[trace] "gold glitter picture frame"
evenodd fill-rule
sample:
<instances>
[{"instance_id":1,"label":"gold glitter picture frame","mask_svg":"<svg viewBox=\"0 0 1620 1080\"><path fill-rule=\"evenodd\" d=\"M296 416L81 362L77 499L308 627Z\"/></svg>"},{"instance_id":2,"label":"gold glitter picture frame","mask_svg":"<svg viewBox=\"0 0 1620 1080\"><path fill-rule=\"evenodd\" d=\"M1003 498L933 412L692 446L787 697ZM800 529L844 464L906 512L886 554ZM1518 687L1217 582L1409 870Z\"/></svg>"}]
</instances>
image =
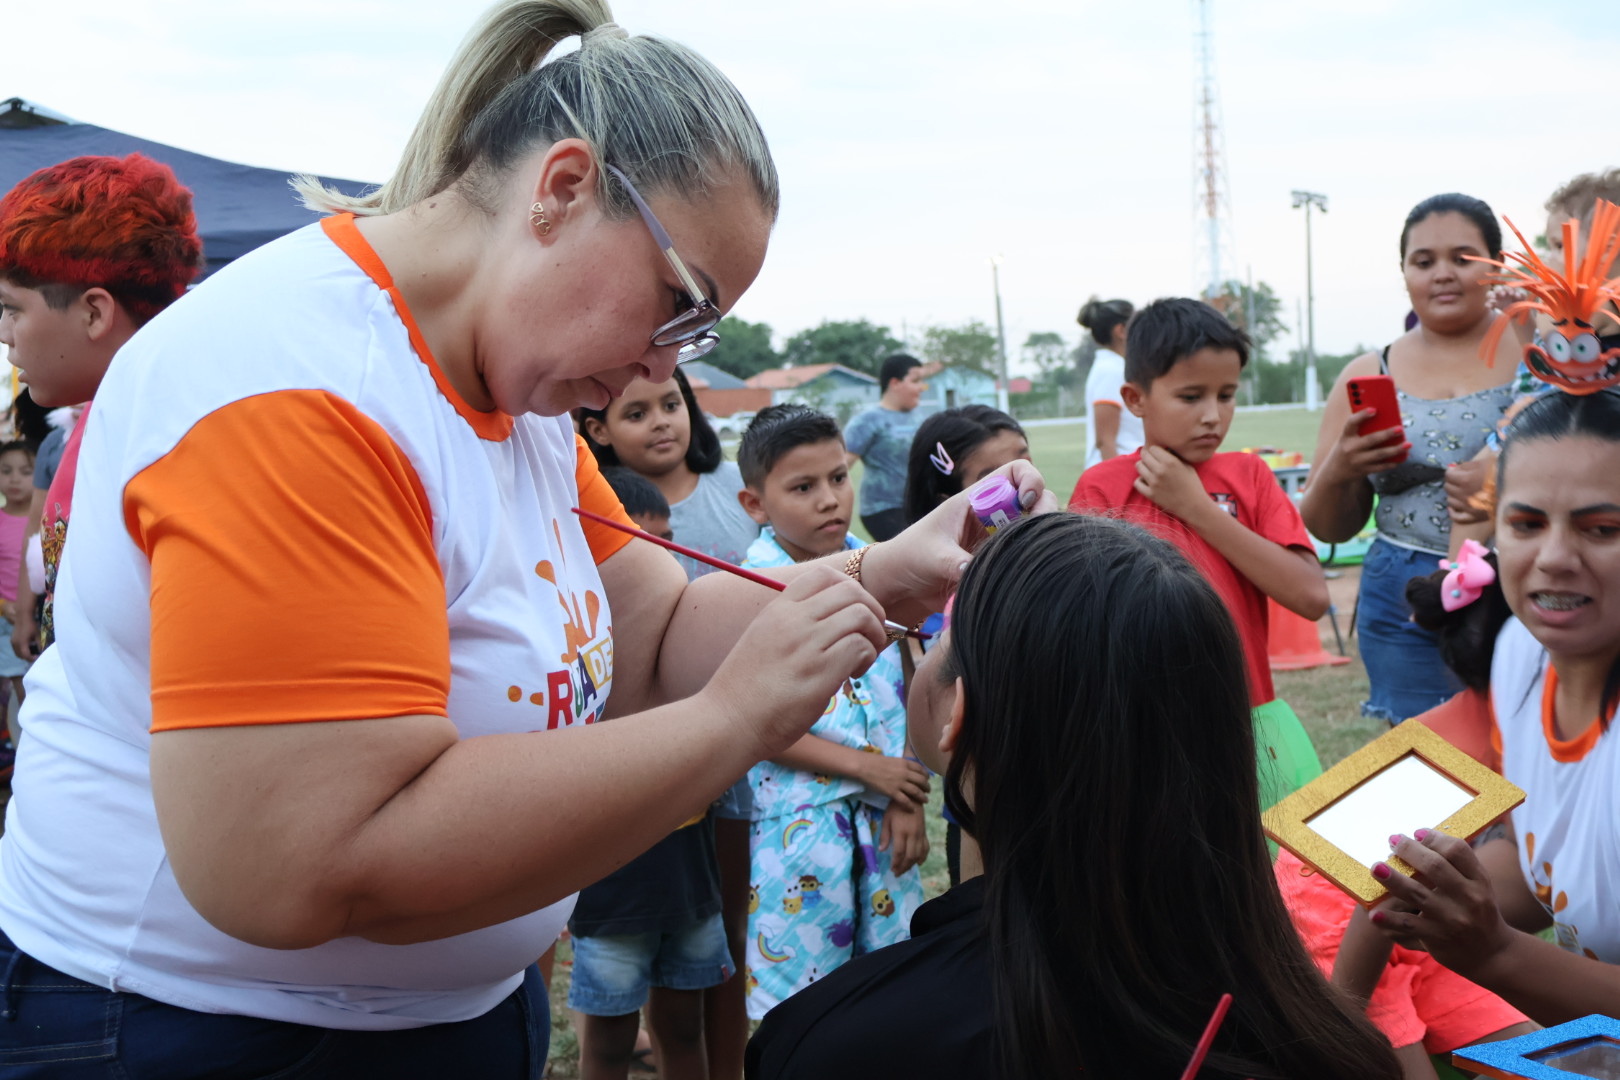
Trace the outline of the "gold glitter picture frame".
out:
<instances>
[{"instance_id":1,"label":"gold glitter picture frame","mask_svg":"<svg viewBox=\"0 0 1620 1080\"><path fill-rule=\"evenodd\" d=\"M1525 792L1419 723L1409 720L1353 753L1309 783L1279 801L1262 815L1266 834L1366 907L1378 903L1389 890L1371 874L1370 863L1381 859L1398 872L1411 876L1413 868L1388 852L1387 845L1373 858L1366 842L1355 844L1357 855L1345 848L1347 834L1366 833L1382 820L1396 823L1387 832L1409 834L1419 828L1436 828L1459 838L1470 839L1524 800ZM1446 807L1443 820L1421 820L1425 813L1432 817Z\"/></svg>"}]
</instances>

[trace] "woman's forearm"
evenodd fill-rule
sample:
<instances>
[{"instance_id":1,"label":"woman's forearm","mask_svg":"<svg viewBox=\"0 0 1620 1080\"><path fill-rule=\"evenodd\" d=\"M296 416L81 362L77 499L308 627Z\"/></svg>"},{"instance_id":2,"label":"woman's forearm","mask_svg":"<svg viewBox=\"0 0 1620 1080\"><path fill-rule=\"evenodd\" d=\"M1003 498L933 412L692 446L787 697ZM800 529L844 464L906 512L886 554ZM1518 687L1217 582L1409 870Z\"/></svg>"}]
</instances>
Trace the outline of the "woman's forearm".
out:
<instances>
[{"instance_id":1,"label":"woman's forearm","mask_svg":"<svg viewBox=\"0 0 1620 1080\"><path fill-rule=\"evenodd\" d=\"M1313 468L1299 506L1301 516L1311 535L1326 543L1342 543L1354 538L1364 527L1373 510L1373 492L1370 484L1363 478L1339 479L1329 471L1328 463Z\"/></svg>"},{"instance_id":2,"label":"woman's forearm","mask_svg":"<svg viewBox=\"0 0 1620 1080\"><path fill-rule=\"evenodd\" d=\"M459 739L448 719L430 716L163 732L153 740L153 775L160 820L177 879L194 906L216 927L250 943L273 948L305 948L346 935L399 945L442 938L506 921L558 901L624 864L700 812L766 752L719 698L704 695L640 715L585 727Z\"/></svg>"},{"instance_id":3,"label":"woman's forearm","mask_svg":"<svg viewBox=\"0 0 1620 1080\"><path fill-rule=\"evenodd\" d=\"M1551 1026L1594 1013L1620 1016L1620 967L1566 951L1553 943L1519 931L1512 931L1508 946L1476 968L1459 973L1498 995L1541 1025Z\"/></svg>"}]
</instances>

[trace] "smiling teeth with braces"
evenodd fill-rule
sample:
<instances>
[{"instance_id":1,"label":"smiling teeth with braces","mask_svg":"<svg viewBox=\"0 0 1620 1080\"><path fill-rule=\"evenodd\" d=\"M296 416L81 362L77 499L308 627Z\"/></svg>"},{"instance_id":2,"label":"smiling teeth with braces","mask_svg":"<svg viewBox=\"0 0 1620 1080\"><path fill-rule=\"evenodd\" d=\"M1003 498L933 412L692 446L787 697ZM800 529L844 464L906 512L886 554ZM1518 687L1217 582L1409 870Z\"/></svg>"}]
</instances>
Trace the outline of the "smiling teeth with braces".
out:
<instances>
[{"instance_id":1,"label":"smiling teeth with braces","mask_svg":"<svg viewBox=\"0 0 1620 1080\"><path fill-rule=\"evenodd\" d=\"M1590 602L1588 597L1563 594L1536 593L1534 599L1538 605L1550 611L1567 611L1574 610Z\"/></svg>"}]
</instances>

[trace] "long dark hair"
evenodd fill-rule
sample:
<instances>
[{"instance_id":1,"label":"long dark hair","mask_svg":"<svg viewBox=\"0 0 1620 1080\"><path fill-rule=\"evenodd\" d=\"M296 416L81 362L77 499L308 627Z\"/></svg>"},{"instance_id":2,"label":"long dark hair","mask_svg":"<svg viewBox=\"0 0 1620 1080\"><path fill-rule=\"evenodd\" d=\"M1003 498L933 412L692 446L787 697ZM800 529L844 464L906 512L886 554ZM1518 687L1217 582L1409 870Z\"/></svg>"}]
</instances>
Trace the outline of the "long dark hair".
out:
<instances>
[{"instance_id":1,"label":"long dark hair","mask_svg":"<svg viewBox=\"0 0 1620 1080\"><path fill-rule=\"evenodd\" d=\"M673 379L678 385L688 413L690 424L689 444L685 457L685 464L696 474L706 474L715 471L724 459L719 437L699 406L686 375L678 366L674 372ZM598 443L589 435L584 422L588 417L606 424L607 410L597 410L581 406L576 411L579 430L602 468L622 466L617 454L611 446Z\"/></svg>"},{"instance_id":2,"label":"long dark hair","mask_svg":"<svg viewBox=\"0 0 1620 1080\"><path fill-rule=\"evenodd\" d=\"M919 426L910 448L904 501L903 505L908 523L913 523L925 516L941 502L962 490L964 481L959 468L978 447L1002 431L1011 431L1023 436L1023 429L1012 417L988 405L972 404L944 410L929 417ZM940 447L944 448L955 467L947 474L932 462Z\"/></svg>"},{"instance_id":3,"label":"long dark hair","mask_svg":"<svg viewBox=\"0 0 1620 1080\"><path fill-rule=\"evenodd\" d=\"M1386 1040L1328 986L1304 950L1279 895L1261 828L1255 753L1241 646L1231 619L1212 587L1175 548L1132 525L1104 518L1056 513L1029 518L999 530L969 564L956 599L945 677L964 681L965 718L944 784L947 805L982 847L985 870L985 927L991 959L997 1052L1006 1078L1083 1074L1101 1079L1178 1076L1222 992L1236 997L1202 1078L1394 1078L1402 1075Z\"/></svg>"},{"instance_id":4,"label":"long dark hair","mask_svg":"<svg viewBox=\"0 0 1620 1080\"><path fill-rule=\"evenodd\" d=\"M1511 421L1504 435L1497 463L1497 494L1499 502L1507 497L1504 482L1508 460L1519 445L1539 439L1560 439L1584 437L1620 444L1620 390L1609 388L1591 394L1581 395L1558 392L1547 393L1531 402ZM1601 730L1608 731L1610 717L1620 705L1620 658L1617 658L1606 677L1600 715Z\"/></svg>"}]
</instances>

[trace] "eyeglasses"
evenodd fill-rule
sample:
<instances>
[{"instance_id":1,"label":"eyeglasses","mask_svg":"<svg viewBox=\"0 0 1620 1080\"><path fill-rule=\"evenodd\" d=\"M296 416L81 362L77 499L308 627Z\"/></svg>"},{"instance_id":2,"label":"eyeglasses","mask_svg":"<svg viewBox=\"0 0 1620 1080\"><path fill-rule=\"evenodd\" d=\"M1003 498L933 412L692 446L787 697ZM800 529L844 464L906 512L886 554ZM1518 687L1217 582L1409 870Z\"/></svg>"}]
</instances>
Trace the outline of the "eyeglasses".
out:
<instances>
[{"instance_id":1,"label":"eyeglasses","mask_svg":"<svg viewBox=\"0 0 1620 1080\"><path fill-rule=\"evenodd\" d=\"M655 347L679 346L676 363L685 363L708 354L720 340L713 330L722 315L702 289L674 249L670 236L625 174L614 166L604 163L604 168L623 184L656 242L680 280L693 305L656 330L650 338Z\"/></svg>"}]
</instances>

